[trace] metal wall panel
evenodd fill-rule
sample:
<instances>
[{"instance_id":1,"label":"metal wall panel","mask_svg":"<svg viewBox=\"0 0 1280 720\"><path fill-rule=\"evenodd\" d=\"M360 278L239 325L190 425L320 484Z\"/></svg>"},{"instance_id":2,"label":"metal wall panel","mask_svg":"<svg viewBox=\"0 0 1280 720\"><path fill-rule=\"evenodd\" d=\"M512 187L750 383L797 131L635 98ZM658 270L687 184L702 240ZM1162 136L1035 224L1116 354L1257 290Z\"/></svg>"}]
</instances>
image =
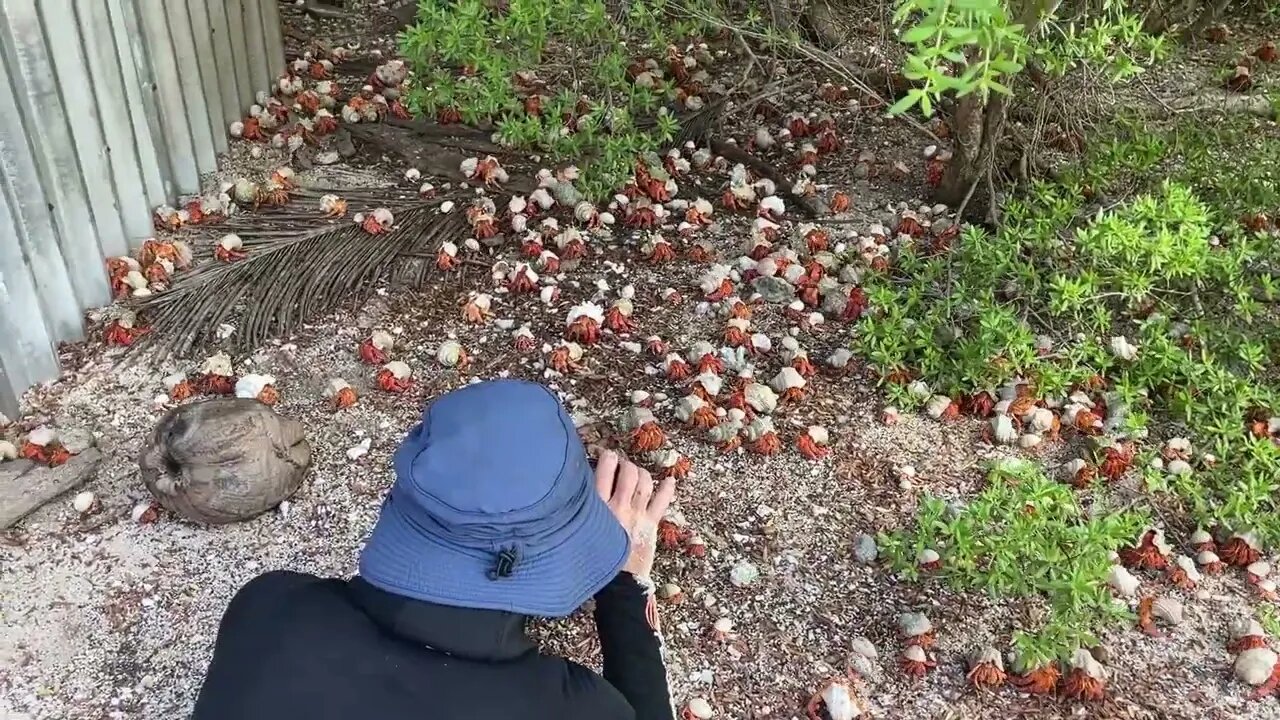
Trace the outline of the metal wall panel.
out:
<instances>
[{"instance_id":1,"label":"metal wall panel","mask_svg":"<svg viewBox=\"0 0 1280 720\"><path fill-rule=\"evenodd\" d=\"M0 413L16 416L20 396L29 386L58 377L57 343L84 338L83 312L110 302L104 259L134 250L151 234L152 208L201 191L201 176L217 169L217 154L227 149L226 127L253 103L256 92L268 89L285 64L277 0L0 0Z\"/></svg>"}]
</instances>

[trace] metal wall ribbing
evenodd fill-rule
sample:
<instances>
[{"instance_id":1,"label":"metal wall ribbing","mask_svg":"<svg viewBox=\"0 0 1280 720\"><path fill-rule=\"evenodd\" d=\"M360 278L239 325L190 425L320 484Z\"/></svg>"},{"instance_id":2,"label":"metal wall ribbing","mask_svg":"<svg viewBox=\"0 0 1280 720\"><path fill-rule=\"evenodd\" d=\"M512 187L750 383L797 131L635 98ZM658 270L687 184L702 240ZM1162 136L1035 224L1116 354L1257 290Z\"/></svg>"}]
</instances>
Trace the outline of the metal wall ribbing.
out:
<instances>
[{"instance_id":1,"label":"metal wall ribbing","mask_svg":"<svg viewBox=\"0 0 1280 720\"><path fill-rule=\"evenodd\" d=\"M0 412L16 416L19 397L29 386L58 377L57 343L84 338L83 311L110 303L104 259L134 250L150 235L152 208L200 191L201 175L216 169L217 155L227 147L225 128L251 104L257 91L266 90L285 65L277 0L0 0Z\"/></svg>"}]
</instances>

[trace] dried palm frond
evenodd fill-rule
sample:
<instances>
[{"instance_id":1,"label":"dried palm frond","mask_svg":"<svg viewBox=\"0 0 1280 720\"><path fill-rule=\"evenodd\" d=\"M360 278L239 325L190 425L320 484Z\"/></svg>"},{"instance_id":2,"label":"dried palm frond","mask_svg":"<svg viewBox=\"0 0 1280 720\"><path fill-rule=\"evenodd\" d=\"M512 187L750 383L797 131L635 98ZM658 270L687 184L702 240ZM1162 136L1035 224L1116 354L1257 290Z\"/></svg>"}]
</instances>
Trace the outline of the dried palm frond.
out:
<instances>
[{"instance_id":1,"label":"dried palm frond","mask_svg":"<svg viewBox=\"0 0 1280 720\"><path fill-rule=\"evenodd\" d=\"M249 257L233 264L205 262L180 278L168 291L138 301L135 308L154 330L130 350L155 349L162 357L190 355L210 343L221 324L234 320L236 332L221 345L228 351L245 354L273 337L286 335L344 303L362 304L392 273L402 256L434 253L442 242L459 238L467 229L463 213L440 214L438 207L442 199L406 201L386 198L387 192L345 191L348 202L391 207L396 217L393 231L374 237L349 220L319 221L317 212L298 212L314 192L300 191L296 202L285 208L229 218L225 228L240 235ZM418 273L417 282L425 281L426 269Z\"/></svg>"}]
</instances>

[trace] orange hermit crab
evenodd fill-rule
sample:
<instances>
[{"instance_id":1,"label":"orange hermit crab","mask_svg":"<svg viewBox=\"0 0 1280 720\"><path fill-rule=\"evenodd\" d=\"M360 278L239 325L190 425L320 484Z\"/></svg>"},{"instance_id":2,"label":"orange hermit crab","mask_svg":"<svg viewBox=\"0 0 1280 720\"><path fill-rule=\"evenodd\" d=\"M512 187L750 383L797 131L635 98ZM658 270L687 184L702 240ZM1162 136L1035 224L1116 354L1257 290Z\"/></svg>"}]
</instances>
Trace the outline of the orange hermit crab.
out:
<instances>
[{"instance_id":1,"label":"orange hermit crab","mask_svg":"<svg viewBox=\"0 0 1280 720\"><path fill-rule=\"evenodd\" d=\"M797 448L801 455L807 459L813 461L821 460L830 453L829 442L829 435L826 429L820 426L811 426L797 438Z\"/></svg>"},{"instance_id":2,"label":"orange hermit crab","mask_svg":"<svg viewBox=\"0 0 1280 720\"><path fill-rule=\"evenodd\" d=\"M632 415L632 425L634 429L631 431L630 440L632 451L637 453L652 452L661 448L666 442L665 435L652 413L645 408L634 408L630 411Z\"/></svg>"},{"instance_id":3,"label":"orange hermit crab","mask_svg":"<svg viewBox=\"0 0 1280 720\"><path fill-rule=\"evenodd\" d=\"M968 683L977 688L994 688L1002 685L1006 682L1007 678L1001 653L994 647L987 647L970 656L970 667L967 677Z\"/></svg>"},{"instance_id":4,"label":"orange hermit crab","mask_svg":"<svg viewBox=\"0 0 1280 720\"><path fill-rule=\"evenodd\" d=\"M588 301L574 307L569 312L566 322L565 338L573 342L589 345L598 342L604 318L604 311L600 306Z\"/></svg>"},{"instance_id":5,"label":"orange hermit crab","mask_svg":"<svg viewBox=\"0 0 1280 720\"><path fill-rule=\"evenodd\" d=\"M1074 699L1092 701L1102 700L1105 695L1105 685L1107 678L1107 671L1093 656L1088 650L1082 648L1076 650L1072 658L1071 668L1062 684L1062 691L1065 696Z\"/></svg>"},{"instance_id":6,"label":"orange hermit crab","mask_svg":"<svg viewBox=\"0 0 1280 720\"><path fill-rule=\"evenodd\" d=\"M384 234L391 231L394 221L394 217L390 210L386 208L378 208L367 215L359 214L355 215L355 221L367 234L376 235Z\"/></svg>"},{"instance_id":7,"label":"orange hermit crab","mask_svg":"<svg viewBox=\"0 0 1280 720\"><path fill-rule=\"evenodd\" d=\"M867 705L849 677L836 676L827 680L809 700L806 704L806 717L810 720L853 720L862 716L868 710Z\"/></svg>"},{"instance_id":8,"label":"orange hermit crab","mask_svg":"<svg viewBox=\"0 0 1280 720\"><path fill-rule=\"evenodd\" d=\"M1011 680L1012 684L1022 691L1038 695L1051 694L1056 688L1061 677L1061 673L1056 664L1051 661L1015 676Z\"/></svg>"},{"instance_id":9,"label":"orange hermit crab","mask_svg":"<svg viewBox=\"0 0 1280 720\"><path fill-rule=\"evenodd\" d=\"M408 390L412 385L412 370L406 363L399 361L392 361L383 366L376 374L375 379L378 386L385 391L395 393L402 393Z\"/></svg>"}]
</instances>

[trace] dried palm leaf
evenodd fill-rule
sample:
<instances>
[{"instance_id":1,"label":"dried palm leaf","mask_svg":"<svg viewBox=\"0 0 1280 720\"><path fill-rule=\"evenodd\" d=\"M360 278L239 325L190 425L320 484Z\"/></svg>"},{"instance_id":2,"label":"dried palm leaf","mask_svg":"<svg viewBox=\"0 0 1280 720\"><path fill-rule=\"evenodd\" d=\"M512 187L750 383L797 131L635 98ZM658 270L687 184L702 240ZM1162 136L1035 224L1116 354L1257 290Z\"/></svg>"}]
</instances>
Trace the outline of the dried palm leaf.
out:
<instances>
[{"instance_id":1,"label":"dried palm leaf","mask_svg":"<svg viewBox=\"0 0 1280 720\"><path fill-rule=\"evenodd\" d=\"M348 302L359 306L391 275L401 256L434 253L443 241L458 238L467 230L463 213L440 214L438 207L441 199L400 204L387 201L385 190L378 204L392 208L396 218L393 231L374 237L349 220L327 221L316 227L318 212L299 213L292 206L229 219L226 228L240 235L249 257L233 264L205 262L180 278L168 291L139 301L135 308L154 329L130 350L156 350L161 357L190 355L211 342L220 325L235 319L236 332L221 346L234 353L246 353L273 337L288 335L305 323ZM349 203L376 199L376 192L345 191ZM426 270L421 270L416 280L425 281Z\"/></svg>"}]
</instances>

